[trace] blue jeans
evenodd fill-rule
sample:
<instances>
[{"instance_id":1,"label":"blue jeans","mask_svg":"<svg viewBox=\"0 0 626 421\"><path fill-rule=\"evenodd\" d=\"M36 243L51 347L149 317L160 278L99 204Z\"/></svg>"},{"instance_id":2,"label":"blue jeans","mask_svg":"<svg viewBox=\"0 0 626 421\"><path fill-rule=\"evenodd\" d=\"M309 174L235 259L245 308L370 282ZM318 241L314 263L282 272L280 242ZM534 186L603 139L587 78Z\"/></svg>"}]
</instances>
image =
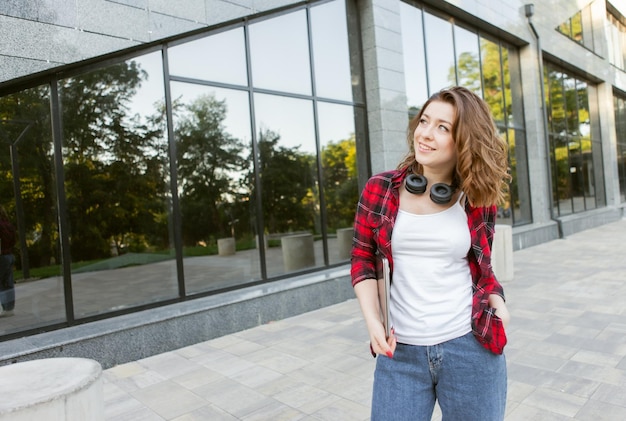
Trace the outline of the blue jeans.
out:
<instances>
[{"instance_id":1,"label":"blue jeans","mask_svg":"<svg viewBox=\"0 0 626 421\"><path fill-rule=\"evenodd\" d=\"M430 421L437 399L442 412L442 421L503 421L505 411L507 386L506 361L504 355L496 355L484 348L470 333L463 336L434 346L418 346L398 344L392 359L382 355L377 356L374 382L371 417L371 421Z\"/></svg>"},{"instance_id":2,"label":"blue jeans","mask_svg":"<svg viewBox=\"0 0 626 421\"><path fill-rule=\"evenodd\" d=\"M13 310L15 303L14 276L13 278L13 267L15 259L13 254L6 254L4 255L0 255L0 301L3 310Z\"/></svg>"}]
</instances>

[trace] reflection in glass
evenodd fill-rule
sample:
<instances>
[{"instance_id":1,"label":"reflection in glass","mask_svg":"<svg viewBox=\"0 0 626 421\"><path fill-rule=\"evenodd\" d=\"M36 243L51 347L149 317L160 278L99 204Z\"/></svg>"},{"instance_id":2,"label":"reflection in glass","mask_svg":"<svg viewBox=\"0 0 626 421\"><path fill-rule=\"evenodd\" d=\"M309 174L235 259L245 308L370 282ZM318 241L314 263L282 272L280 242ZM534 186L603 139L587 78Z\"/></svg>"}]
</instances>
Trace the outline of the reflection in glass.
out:
<instances>
[{"instance_id":1,"label":"reflection in glass","mask_svg":"<svg viewBox=\"0 0 626 421\"><path fill-rule=\"evenodd\" d=\"M505 111L503 86L504 86L501 69L501 58L499 45L481 36L481 56L484 87L484 98L488 105L497 124L505 124Z\"/></svg>"},{"instance_id":2,"label":"reflection in glass","mask_svg":"<svg viewBox=\"0 0 626 421\"><path fill-rule=\"evenodd\" d=\"M311 76L306 14L305 9L268 20L253 23L249 27L251 64L252 70L252 82L256 88L259 88L311 95Z\"/></svg>"},{"instance_id":3,"label":"reflection in glass","mask_svg":"<svg viewBox=\"0 0 626 421\"><path fill-rule=\"evenodd\" d=\"M445 20L424 11L424 19L426 42L426 51L428 75L428 83L430 95L444 88L452 86L456 84L455 78L450 78L454 73L455 66L453 41L452 32L452 24Z\"/></svg>"},{"instance_id":4,"label":"reflection in glass","mask_svg":"<svg viewBox=\"0 0 626 421\"><path fill-rule=\"evenodd\" d=\"M356 146L353 108L348 106L324 103L318 103L318 110L324 197L326 206L327 224L327 231L329 235L329 259L331 264L348 259L352 242L352 228L354 216L359 194L356 154Z\"/></svg>"},{"instance_id":5,"label":"reflection in glass","mask_svg":"<svg viewBox=\"0 0 626 421\"><path fill-rule=\"evenodd\" d=\"M60 81L60 97L63 113L63 155L72 270L73 301L77 318L177 297L178 285L170 231L169 165L164 115L161 54L158 52Z\"/></svg>"},{"instance_id":6,"label":"reflection in glass","mask_svg":"<svg viewBox=\"0 0 626 421\"><path fill-rule=\"evenodd\" d=\"M187 293L193 293L229 287L261 278L254 206L251 197L254 177L252 163L250 118L247 92L173 82L171 95L175 98L174 115L174 127L177 150L178 191L181 209L185 283Z\"/></svg>"},{"instance_id":7,"label":"reflection in glass","mask_svg":"<svg viewBox=\"0 0 626 421\"><path fill-rule=\"evenodd\" d=\"M0 98L0 204L7 212L12 225L16 228L17 240L13 250L15 261L14 279L16 300L13 317L0 324L0 335L66 321L57 211L56 207L57 199L55 182L53 145L51 134L49 91L48 86L39 86Z\"/></svg>"},{"instance_id":8,"label":"reflection in glass","mask_svg":"<svg viewBox=\"0 0 626 421\"><path fill-rule=\"evenodd\" d=\"M260 94L256 94L254 98L255 103L258 155L262 193L262 209L264 221L264 231L268 239L267 264L268 276L274 276L298 268L302 269L323 264L322 241L316 241L313 248L309 238L302 239L307 243L301 246L301 265L291 264L283 256L289 249L279 247L286 242L282 237L294 235L310 235L316 240L321 231L321 225L318 192L319 186L316 161L317 151L313 118L312 101Z\"/></svg>"},{"instance_id":9,"label":"reflection in glass","mask_svg":"<svg viewBox=\"0 0 626 421\"><path fill-rule=\"evenodd\" d=\"M477 34L469 31L455 24L454 29L454 34L456 57L456 72L458 81L457 84L466 87L482 98L482 91L479 44ZM499 68L499 55L494 57L489 57L489 59L498 59L497 62ZM449 80L453 80L452 73ZM483 62L483 67L487 64Z\"/></svg>"},{"instance_id":10,"label":"reflection in glass","mask_svg":"<svg viewBox=\"0 0 626 421\"><path fill-rule=\"evenodd\" d=\"M620 202L626 202L626 101L623 97L614 96L615 124L616 128L617 146L616 157L617 155L618 174L619 180Z\"/></svg>"},{"instance_id":11,"label":"reflection in glass","mask_svg":"<svg viewBox=\"0 0 626 421\"><path fill-rule=\"evenodd\" d=\"M219 33L172 47L168 49L169 70L171 75L230 84L247 85L247 77L245 47L243 28L238 28Z\"/></svg>"},{"instance_id":12,"label":"reflection in glass","mask_svg":"<svg viewBox=\"0 0 626 421\"><path fill-rule=\"evenodd\" d=\"M325 4L311 8L312 43L315 79L316 85L316 96L348 101L352 101L352 89L349 50L348 46L345 1L336 0Z\"/></svg>"},{"instance_id":13,"label":"reflection in glass","mask_svg":"<svg viewBox=\"0 0 626 421\"><path fill-rule=\"evenodd\" d=\"M424 39L421 10L404 2L400 2L400 13L402 32L403 53L404 65L404 72L406 88L407 102L409 110L409 119L418 114L422 105L428 98L428 89L424 47Z\"/></svg>"}]
</instances>

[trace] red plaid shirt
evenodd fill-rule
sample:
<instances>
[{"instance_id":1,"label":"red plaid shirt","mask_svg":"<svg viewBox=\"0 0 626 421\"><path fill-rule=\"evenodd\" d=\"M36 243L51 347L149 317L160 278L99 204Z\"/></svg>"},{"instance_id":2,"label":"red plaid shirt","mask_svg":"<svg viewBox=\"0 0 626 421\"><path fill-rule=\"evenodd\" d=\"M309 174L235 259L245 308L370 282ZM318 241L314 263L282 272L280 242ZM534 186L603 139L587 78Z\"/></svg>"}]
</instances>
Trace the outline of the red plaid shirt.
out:
<instances>
[{"instance_id":1,"label":"red plaid shirt","mask_svg":"<svg viewBox=\"0 0 626 421\"><path fill-rule=\"evenodd\" d=\"M381 253L388 258L391 271L393 273L393 263L391 247L391 237L399 206L399 190L406 175L406 171L393 170L381 173L370 178L361 195L355 215L351 273L353 286L366 279L376 279L376 254ZM468 223L471 236L471 247L467 256L473 283L472 328L474 335L484 347L497 354L501 354L507 340L501 320L494 314L494 310L489 307L488 300L490 294L498 294L504 298L503 289L495 277L491 264L491 251L497 207L473 207L467 202L465 208L468 218Z\"/></svg>"}]
</instances>

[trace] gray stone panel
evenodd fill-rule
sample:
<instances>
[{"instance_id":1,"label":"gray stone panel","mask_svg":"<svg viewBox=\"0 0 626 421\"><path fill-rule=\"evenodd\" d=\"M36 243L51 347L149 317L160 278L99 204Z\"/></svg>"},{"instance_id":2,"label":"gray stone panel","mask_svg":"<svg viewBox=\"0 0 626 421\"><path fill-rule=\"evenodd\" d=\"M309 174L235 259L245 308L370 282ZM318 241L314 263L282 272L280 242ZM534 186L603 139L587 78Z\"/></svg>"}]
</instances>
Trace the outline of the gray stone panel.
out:
<instances>
[{"instance_id":1,"label":"gray stone panel","mask_svg":"<svg viewBox=\"0 0 626 421\"><path fill-rule=\"evenodd\" d=\"M251 2L242 1L238 2L227 2L220 0L206 0L206 16L205 20L208 25L212 25L231 20L243 17L256 12L256 10L252 8ZM238 4L241 3L248 3L248 5L244 4Z\"/></svg>"},{"instance_id":2,"label":"gray stone panel","mask_svg":"<svg viewBox=\"0 0 626 421\"><path fill-rule=\"evenodd\" d=\"M151 41L157 40L201 28L206 26L205 24L201 24L190 20L174 17L155 12L151 12L149 16L150 21L149 24L149 36Z\"/></svg>"},{"instance_id":3,"label":"gray stone panel","mask_svg":"<svg viewBox=\"0 0 626 421\"><path fill-rule=\"evenodd\" d=\"M146 9L148 8L148 0L104 0L111 3L116 3L133 7L137 8Z\"/></svg>"},{"instance_id":4,"label":"gray stone panel","mask_svg":"<svg viewBox=\"0 0 626 421\"><path fill-rule=\"evenodd\" d=\"M0 60L0 82L17 78L49 69L62 63L57 63L47 62L39 60L18 58L16 57L5 57Z\"/></svg>"},{"instance_id":5,"label":"gray stone panel","mask_svg":"<svg viewBox=\"0 0 626 421\"><path fill-rule=\"evenodd\" d=\"M78 3L78 26L80 30L117 38L124 38L147 43L150 39L149 11L112 2L103 2L100 0L83 0Z\"/></svg>"},{"instance_id":6,"label":"gray stone panel","mask_svg":"<svg viewBox=\"0 0 626 421\"><path fill-rule=\"evenodd\" d=\"M27 1L21 0L4 0L0 2L0 14L38 22L48 23L56 25L72 27L76 27L76 4L75 0L31 0Z\"/></svg>"},{"instance_id":7,"label":"gray stone panel","mask_svg":"<svg viewBox=\"0 0 626 421\"><path fill-rule=\"evenodd\" d=\"M206 23L205 18L205 0L185 0L184 2L167 0L150 0L149 5L150 12L186 19L196 22L202 23Z\"/></svg>"}]
</instances>

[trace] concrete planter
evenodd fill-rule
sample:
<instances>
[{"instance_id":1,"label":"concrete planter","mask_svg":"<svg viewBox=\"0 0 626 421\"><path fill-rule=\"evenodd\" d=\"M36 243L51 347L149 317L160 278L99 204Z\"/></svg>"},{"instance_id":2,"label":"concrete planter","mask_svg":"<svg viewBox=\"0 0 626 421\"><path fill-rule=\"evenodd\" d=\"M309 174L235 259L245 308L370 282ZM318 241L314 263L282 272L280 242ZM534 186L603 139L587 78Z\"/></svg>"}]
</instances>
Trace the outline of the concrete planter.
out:
<instances>
[{"instance_id":1,"label":"concrete planter","mask_svg":"<svg viewBox=\"0 0 626 421\"><path fill-rule=\"evenodd\" d=\"M285 270L288 272L309 267L315 266L314 240L312 234L300 234L296 235L292 235L281 237L281 245Z\"/></svg>"},{"instance_id":2,"label":"concrete planter","mask_svg":"<svg viewBox=\"0 0 626 421\"><path fill-rule=\"evenodd\" d=\"M0 367L0 404L0 421L21 421L44 420L67 421L104 421L104 401L101 364L93 360L82 358L48 358L18 363Z\"/></svg>"},{"instance_id":3,"label":"concrete planter","mask_svg":"<svg viewBox=\"0 0 626 421\"><path fill-rule=\"evenodd\" d=\"M337 238L338 256L340 260L346 260L350 259L351 254L352 242L354 233L354 229L352 227L346 228L337 229L336 234L337 234Z\"/></svg>"},{"instance_id":4,"label":"concrete planter","mask_svg":"<svg viewBox=\"0 0 626 421\"><path fill-rule=\"evenodd\" d=\"M236 251L236 247L235 238L231 237L226 238L222 238L217 240L218 250L218 256L225 256L234 255Z\"/></svg>"}]
</instances>

